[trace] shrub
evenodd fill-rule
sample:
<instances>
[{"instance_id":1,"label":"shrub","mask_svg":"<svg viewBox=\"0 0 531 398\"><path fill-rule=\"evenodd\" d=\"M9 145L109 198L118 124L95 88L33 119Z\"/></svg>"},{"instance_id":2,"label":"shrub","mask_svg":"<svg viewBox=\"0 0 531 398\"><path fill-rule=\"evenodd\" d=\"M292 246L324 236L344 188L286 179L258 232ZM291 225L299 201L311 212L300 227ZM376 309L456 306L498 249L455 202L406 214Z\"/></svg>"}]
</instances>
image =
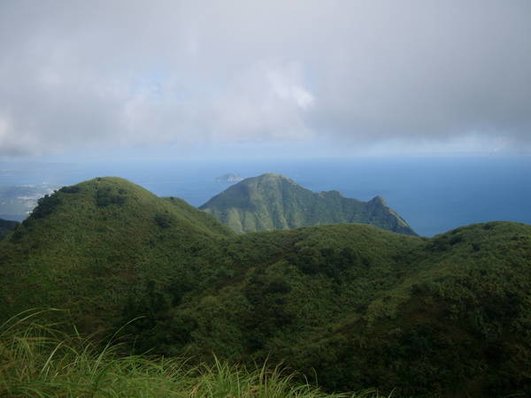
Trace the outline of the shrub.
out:
<instances>
[{"instance_id":1,"label":"shrub","mask_svg":"<svg viewBox=\"0 0 531 398\"><path fill-rule=\"evenodd\" d=\"M154 220L155 222L159 227L164 229L170 227L171 225L171 218L169 214L160 214L160 213L155 215Z\"/></svg>"},{"instance_id":2,"label":"shrub","mask_svg":"<svg viewBox=\"0 0 531 398\"><path fill-rule=\"evenodd\" d=\"M80 193L81 189L79 186L75 185L74 185L72 186L66 186L62 187L59 191L63 193L70 194Z\"/></svg>"},{"instance_id":3,"label":"shrub","mask_svg":"<svg viewBox=\"0 0 531 398\"><path fill-rule=\"evenodd\" d=\"M51 195L46 195L38 200L38 206L33 210L32 215L33 218L43 218L47 216L53 212L61 202L59 197L55 194Z\"/></svg>"},{"instance_id":4,"label":"shrub","mask_svg":"<svg viewBox=\"0 0 531 398\"><path fill-rule=\"evenodd\" d=\"M114 191L109 187L105 187L103 188L99 188L96 193L96 205L101 208L106 207L112 205L116 205L120 206L124 204L126 200L126 196L125 191L119 192Z\"/></svg>"}]
</instances>

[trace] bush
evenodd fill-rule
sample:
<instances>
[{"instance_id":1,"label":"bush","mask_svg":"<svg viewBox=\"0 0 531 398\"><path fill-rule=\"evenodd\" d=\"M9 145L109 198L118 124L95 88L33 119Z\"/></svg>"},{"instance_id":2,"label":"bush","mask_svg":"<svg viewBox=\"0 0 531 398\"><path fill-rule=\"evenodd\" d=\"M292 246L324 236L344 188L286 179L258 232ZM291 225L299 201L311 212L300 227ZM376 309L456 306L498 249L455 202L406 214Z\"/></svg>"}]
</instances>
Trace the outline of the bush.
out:
<instances>
[{"instance_id":1,"label":"bush","mask_svg":"<svg viewBox=\"0 0 531 398\"><path fill-rule=\"evenodd\" d=\"M43 218L47 216L53 212L58 206L61 202L57 194L51 195L46 195L38 200L38 206L33 210L32 215L33 218Z\"/></svg>"},{"instance_id":2,"label":"bush","mask_svg":"<svg viewBox=\"0 0 531 398\"><path fill-rule=\"evenodd\" d=\"M114 191L109 187L105 187L103 188L99 188L96 193L96 203L97 207L103 208L111 205L115 205L122 206L126 201L126 195L124 191L120 192L121 191Z\"/></svg>"},{"instance_id":3,"label":"bush","mask_svg":"<svg viewBox=\"0 0 531 398\"><path fill-rule=\"evenodd\" d=\"M75 185L73 186L66 186L62 187L59 191L63 193L70 194L80 193L81 189L79 186Z\"/></svg>"},{"instance_id":4,"label":"bush","mask_svg":"<svg viewBox=\"0 0 531 398\"><path fill-rule=\"evenodd\" d=\"M156 214L154 218L155 223L161 228L166 229L164 228L169 228L171 225L171 218L169 214Z\"/></svg>"}]
</instances>

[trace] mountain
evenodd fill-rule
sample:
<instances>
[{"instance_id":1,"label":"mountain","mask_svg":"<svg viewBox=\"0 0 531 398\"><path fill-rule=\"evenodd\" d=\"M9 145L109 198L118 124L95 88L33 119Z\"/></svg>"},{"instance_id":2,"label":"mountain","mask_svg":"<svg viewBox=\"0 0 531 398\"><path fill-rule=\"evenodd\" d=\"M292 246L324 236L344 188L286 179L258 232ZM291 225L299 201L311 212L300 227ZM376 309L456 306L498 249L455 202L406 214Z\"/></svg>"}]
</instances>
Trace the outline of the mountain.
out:
<instances>
[{"instance_id":1,"label":"mountain","mask_svg":"<svg viewBox=\"0 0 531 398\"><path fill-rule=\"evenodd\" d=\"M0 242L0 280L2 284L0 303L0 314L17 312L30 307L50 306L69 309L81 329L92 331L109 326L121 312L129 298L146 289L147 284L161 289L168 287L177 277L184 285L188 279L203 281L198 286L209 283L212 277L201 263L207 260L215 242L222 237L229 236L233 233L209 216L179 199L158 197L138 186L120 178L107 177L95 179L61 189L40 199L32 214L11 234Z\"/></svg>"},{"instance_id":2,"label":"mountain","mask_svg":"<svg viewBox=\"0 0 531 398\"><path fill-rule=\"evenodd\" d=\"M275 174L265 174L260 176L246 179L230 187L201 206L200 209L212 215L238 233L287 229L324 224L355 223L371 224L391 231L409 235L416 235L403 218L387 206L382 198L378 196L367 202L343 197L338 191L332 191L316 193L304 188L288 178Z\"/></svg>"},{"instance_id":3,"label":"mountain","mask_svg":"<svg viewBox=\"0 0 531 398\"><path fill-rule=\"evenodd\" d=\"M327 225L296 229L236 235L212 217L176 198L160 198L126 180L106 177L63 188L41 199L32 215L0 242L0 323L12 315L28 308L43 307L64 308L82 335L118 329L133 319L121 332L129 337L130 350L190 357L197 361L212 361L212 353L229 362L251 365L267 360L274 368L279 362L330 391L356 390L376 386L384 396L394 390L393 397L436 397L531 396L531 379L528 370L531 356L531 226L517 223L495 222L463 227L429 239L393 233L370 225L354 224Z\"/></svg>"},{"instance_id":4,"label":"mountain","mask_svg":"<svg viewBox=\"0 0 531 398\"><path fill-rule=\"evenodd\" d=\"M15 221L6 220L0 219L0 239L2 239L8 233L16 228L19 223Z\"/></svg>"}]
</instances>

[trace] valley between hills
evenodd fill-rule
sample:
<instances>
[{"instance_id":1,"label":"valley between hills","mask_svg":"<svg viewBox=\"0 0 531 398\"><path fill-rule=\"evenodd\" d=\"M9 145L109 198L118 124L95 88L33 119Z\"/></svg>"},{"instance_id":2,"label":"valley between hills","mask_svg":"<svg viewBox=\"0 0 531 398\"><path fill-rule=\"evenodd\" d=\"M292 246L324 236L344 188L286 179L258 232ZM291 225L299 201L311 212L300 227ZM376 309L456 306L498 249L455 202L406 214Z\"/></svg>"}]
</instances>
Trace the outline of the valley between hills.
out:
<instances>
[{"instance_id":1,"label":"valley between hills","mask_svg":"<svg viewBox=\"0 0 531 398\"><path fill-rule=\"evenodd\" d=\"M55 364L58 376L65 370L50 352L34 370L27 368L30 355L18 357L23 350L11 350L20 335L9 340L9 318L35 308L55 308L67 311L44 311L40 316L53 325L74 324L78 338L90 337L96 346L119 329L120 340L114 355L141 355L146 358L187 358L195 366L252 366L260 363L273 370L279 364L295 373L289 383L318 385L321 390L293 396L314 396L377 388L379 396L408 397L531 397L531 226L512 222L494 222L465 226L431 238L418 237L407 223L378 196L367 203L342 197L338 192L313 193L282 176L268 174L233 185L198 209L177 198L162 198L129 181L113 177L98 178L63 188L41 199L32 214L21 225L6 224L0 244L0 323L5 322L0 337L0 371L0 395L32 396L31 381L51 376L42 370ZM69 396L56 385L44 383L48 396ZM15 380L15 375L30 375L24 385ZM194 396L189 389L180 396ZM232 396L226 391L216 396Z\"/></svg>"}]
</instances>

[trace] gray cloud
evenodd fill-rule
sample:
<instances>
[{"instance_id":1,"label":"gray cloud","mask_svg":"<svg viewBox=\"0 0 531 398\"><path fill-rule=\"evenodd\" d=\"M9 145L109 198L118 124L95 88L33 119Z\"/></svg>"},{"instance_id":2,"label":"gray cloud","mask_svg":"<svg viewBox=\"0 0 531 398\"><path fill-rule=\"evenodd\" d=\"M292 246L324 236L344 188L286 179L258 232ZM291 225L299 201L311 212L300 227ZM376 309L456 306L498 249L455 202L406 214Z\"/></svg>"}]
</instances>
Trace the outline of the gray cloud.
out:
<instances>
[{"instance_id":1,"label":"gray cloud","mask_svg":"<svg viewBox=\"0 0 531 398\"><path fill-rule=\"evenodd\" d=\"M113 146L170 145L181 148L203 145L324 141L342 148L447 148L451 150L531 150L531 3L525 0L373 1L187 1L10 1L0 3L0 154L41 153Z\"/></svg>"}]
</instances>

